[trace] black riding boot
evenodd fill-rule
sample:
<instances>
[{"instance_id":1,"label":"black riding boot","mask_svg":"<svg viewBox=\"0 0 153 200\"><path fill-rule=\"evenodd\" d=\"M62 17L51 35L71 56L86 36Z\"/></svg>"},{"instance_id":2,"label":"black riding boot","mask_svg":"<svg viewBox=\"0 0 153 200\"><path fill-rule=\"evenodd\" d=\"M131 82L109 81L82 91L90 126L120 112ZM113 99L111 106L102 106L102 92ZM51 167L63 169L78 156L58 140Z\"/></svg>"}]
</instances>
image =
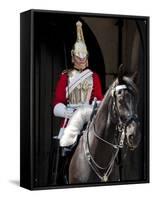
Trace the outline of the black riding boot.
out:
<instances>
[{"instance_id":1,"label":"black riding boot","mask_svg":"<svg viewBox=\"0 0 153 200\"><path fill-rule=\"evenodd\" d=\"M63 157L67 157L71 155L73 149L73 145L72 145L65 147L61 147L61 156Z\"/></svg>"},{"instance_id":2,"label":"black riding boot","mask_svg":"<svg viewBox=\"0 0 153 200\"><path fill-rule=\"evenodd\" d=\"M71 158L72 152L72 146L67 146L69 147L60 147L60 157L58 169L59 173L58 178L58 183L61 184L68 184L68 173L69 163Z\"/></svg>"}]
</instances>

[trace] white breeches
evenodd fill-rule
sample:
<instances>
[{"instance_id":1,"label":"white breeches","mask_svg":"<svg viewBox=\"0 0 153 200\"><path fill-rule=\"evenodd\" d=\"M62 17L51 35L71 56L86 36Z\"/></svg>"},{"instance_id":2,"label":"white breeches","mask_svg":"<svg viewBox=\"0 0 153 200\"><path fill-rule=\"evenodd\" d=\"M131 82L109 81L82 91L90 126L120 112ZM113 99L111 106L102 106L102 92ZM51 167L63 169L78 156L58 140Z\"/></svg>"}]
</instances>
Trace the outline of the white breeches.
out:
<instances>
[{"instance_id":1,"label":"white breeches","mask_svg":"<svg viewBox=\"0 0 153 200\"><path fill-rule=\"evenodd\" d=\"M91 105L83 105L76 110L71 118L68 123L67 127L65 128L64 133L60 140L60 146L62 147L71 145L75 143L78 135L80 134L80 132L83 128L84 124L88 122L90 119L90 117L92 112L93 106Z\"/></svg>"}]
</instances>

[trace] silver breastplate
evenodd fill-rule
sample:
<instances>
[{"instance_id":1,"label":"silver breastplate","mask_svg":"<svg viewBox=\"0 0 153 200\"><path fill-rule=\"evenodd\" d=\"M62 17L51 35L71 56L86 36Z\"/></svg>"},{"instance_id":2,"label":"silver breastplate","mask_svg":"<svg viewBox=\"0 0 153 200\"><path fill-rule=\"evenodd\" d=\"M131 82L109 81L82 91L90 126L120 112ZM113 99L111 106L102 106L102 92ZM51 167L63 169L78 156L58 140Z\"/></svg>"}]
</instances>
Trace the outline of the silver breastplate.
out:
<instances>
[{"instance_id":1,"label":"silver breastplate","mask_svg":"<svg viewBox=\"0 0 153 200\"><path fill-rule=\"evenodd\" d=\"M91 95L91 94L93 87L93 79L92 75L88 77L83 81L68 95L70 105L71 104L77 104L82 103L80 104L89 103ZM69 82L71 82L75 77L79 72L80 74L80 72L74 69L75 70L70 71L69 74Z\"/></svg>"}]
</instances>

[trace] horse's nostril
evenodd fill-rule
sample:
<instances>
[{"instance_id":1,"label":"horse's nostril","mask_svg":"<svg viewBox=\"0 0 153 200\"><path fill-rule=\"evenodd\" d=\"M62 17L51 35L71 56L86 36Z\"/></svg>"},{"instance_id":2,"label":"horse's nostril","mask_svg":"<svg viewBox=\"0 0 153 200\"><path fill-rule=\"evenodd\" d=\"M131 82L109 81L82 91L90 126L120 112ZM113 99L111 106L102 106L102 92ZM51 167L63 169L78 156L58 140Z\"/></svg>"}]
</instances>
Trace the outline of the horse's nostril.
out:
<instances>
[{"instance_id":1,"label":"horse's nostril","mask_svg":"<svg viewBox=\"0 0 153 200\"><path fill-rule=\"evenodd\" d=\"M134 136L132 135L129 136L129 141L130 145L133 145L134 140Z\"/></svg>"},{"instance_id":2,"label":"horse's nostril","mask_svg":"<svg viewBox=\"0 0 153 200\"><path fill-rule=\"evenodd\" d=\"M123 98L120 98L119 101L120 104L123 103Z\"/></svg>"},{"instance_id":3,"label":"horse's nostril","mask_svg":"<svg viewBox=\"0 0 153 200\"><path fill-rule=\"evenodd\" d=\"M128 126L130 130L132 128L132 124L130 124ZM131 134L131 136L132 136L132 135Z\"/></svg>"}]
</instances>

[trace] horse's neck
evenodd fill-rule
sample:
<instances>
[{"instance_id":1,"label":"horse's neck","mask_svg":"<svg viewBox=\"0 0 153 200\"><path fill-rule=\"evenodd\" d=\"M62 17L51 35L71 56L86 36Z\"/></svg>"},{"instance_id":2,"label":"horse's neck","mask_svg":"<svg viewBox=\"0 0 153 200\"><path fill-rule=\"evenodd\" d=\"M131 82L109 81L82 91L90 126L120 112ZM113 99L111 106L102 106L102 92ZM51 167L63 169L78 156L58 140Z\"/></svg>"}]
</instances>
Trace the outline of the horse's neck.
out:
<instances>
[{"instance_id":1,"label":"horse's neck","mask_svg":"<svg viewBox=\"0 0 153 200\"><path fill-rule=\"evenodd\" d=\"M96 150L101 144L101 143L100 139L97 139L96 135L100 138L106 139L107 140L109 136L108 134L111 128L113 128L112 125L111 117L110 112L110 96L111 95L107 94L104 99L99 108L95 117L92 122L90 126L89 136L89 140L92 152L94 153Z\"/></svg>"},{"instance_id":2,"label":"horse's neck","mask_svg":"<svg viewBox=\"0 0 153 200\"><path fill-rule=\"evenodd\" d=\"M107 92L107 93L100 106L97 112L97 116L96 114L94 122L95 130L97 132L98 136L102 137L105 133L106 128L108 128L111 119L110 118L110 113L109 115L111 106L110 103L111 105L111 99L110 92Z\"/></svg>"}]
</instances>

